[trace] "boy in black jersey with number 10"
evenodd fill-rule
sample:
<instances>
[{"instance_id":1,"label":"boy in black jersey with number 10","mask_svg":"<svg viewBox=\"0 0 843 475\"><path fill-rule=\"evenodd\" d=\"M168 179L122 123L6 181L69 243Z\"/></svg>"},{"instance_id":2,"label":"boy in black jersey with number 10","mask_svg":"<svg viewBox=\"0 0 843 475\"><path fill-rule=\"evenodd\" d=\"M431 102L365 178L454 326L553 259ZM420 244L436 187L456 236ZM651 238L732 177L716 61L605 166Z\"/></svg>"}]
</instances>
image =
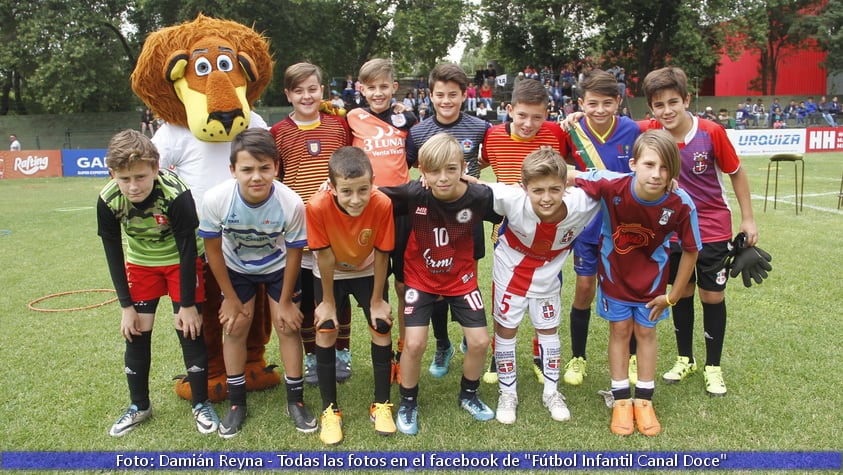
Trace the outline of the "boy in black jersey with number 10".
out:
<instances>
[{"instance_id":1,"label":"boy in black jersey with number 10","mask_svg":"<svg viewBox=\"0 0 843 475\"><path fill-rule=\"evenodd\" d=\"M392 199L394 212L397 216L407 215L412 227L404 256L405 291L404 296L406 333L400 369L400 390L401 398L396 425L402 433L414 435L418 432L417 414L418 384L421 360L427 344L429 323L435 302L441 299L449 304L454 319L461 324L467 343L467 349L463 366L459 404L477 420L484 421L494 418L494 411L480 400L477 393L490 341L487 329L485 310L478 285L472 228L481 221L500 222L502 218L494 213L492 192L488 188L461 180L466 166L460 144L447 133L433 135L419 150L419 167L429 189L417 182L379 189Z\"/></svg>"}]
</instances>

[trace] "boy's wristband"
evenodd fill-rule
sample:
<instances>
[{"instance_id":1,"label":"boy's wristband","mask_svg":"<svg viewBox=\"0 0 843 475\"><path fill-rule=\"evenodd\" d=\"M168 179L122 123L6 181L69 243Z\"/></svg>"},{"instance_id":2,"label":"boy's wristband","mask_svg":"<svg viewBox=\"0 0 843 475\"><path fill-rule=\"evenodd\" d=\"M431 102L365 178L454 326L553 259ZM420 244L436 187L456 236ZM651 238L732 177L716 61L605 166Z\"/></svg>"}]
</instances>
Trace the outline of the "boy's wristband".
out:
<instances>
[{"instance_id":1,"label":"boy's wristband","mask_svg":"<svg viewBox=\"0 0 843 475\"><path fill-rule=\"evenodd\" d=\"M666 292L665 295L665 300L668 305L668 306L672 307L676 305L676 303L671 303L669 299L669 292Z\"/></svg>"}]
</instances>

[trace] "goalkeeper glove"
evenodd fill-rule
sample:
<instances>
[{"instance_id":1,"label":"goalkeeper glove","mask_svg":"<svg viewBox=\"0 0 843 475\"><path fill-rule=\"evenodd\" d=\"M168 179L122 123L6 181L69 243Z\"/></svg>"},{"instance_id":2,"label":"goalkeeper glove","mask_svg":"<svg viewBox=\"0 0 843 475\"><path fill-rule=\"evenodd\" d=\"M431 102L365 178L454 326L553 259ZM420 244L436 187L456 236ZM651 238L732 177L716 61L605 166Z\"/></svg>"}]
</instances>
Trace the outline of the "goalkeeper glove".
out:
<instances>
[{"instance_id":1,"label":"goalkeeper glove","mask_svg":"<svg viewBox=\"0 0 843 475\"><path fill-rule=\"evenodd\" d=\"M772 270L771 261L771 255L759 247L745 247L745 237L744 233L740 233L733 242L735 255L729 264L730 270L730 276L735 279L740 273L745 287L751 287L753 279L757 285L768 277L768 272Z\"/></svg>"}]
</instances>

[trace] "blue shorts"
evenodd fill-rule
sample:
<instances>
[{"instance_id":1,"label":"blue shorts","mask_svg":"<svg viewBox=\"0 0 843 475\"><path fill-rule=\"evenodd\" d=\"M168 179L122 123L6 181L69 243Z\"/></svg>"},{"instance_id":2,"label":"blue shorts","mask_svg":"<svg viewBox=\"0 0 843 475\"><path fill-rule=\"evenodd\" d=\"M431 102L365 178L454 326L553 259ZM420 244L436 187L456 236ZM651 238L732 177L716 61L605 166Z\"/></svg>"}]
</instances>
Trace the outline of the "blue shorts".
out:
<instances>
[{"instance_id":1,"label":"blue shorts","mask_svg":"<svg viewBox=\"0 0 843 475\"><path fill-rule=\"evenodd\" d=\"M634 302L625 302L606 297L598 285L597 300L597 312L601 317L610 322L617 322L624 321L630 318L634 318L634 322L644 327L653 328L660 321L669 316L669 311L666 307L660 316L654 321L649 320L651 309L645 307L646 303Z\"/></svg>"},{"instance_id":2,"label":"blue shorts","mask_svg":"<svg viewBox=\"0 0 843 475\"><path fill-rule=\"evenodd\" d=\"M283 284L283 280L285 269L283 268L275 272L268 274L244 274L228 269L229 277L236 293L241 302L246 303L256 296L259 284L265 284L267 295L276 302L279 302ZM301 299L301 282L297 278L293 298L293 302L298 303Z\"/></svg>"},{"instance_id":3,"label":"blue shorts","mask_svg":"<svg viewBox=\"0 0 843 475\"><path fill-rule=\"evenodd\" d=\"M596 275L598 270L599 248L599 238L602 224L602 220L599 214L592 222L588 224L581 234L574 240L572 247L574 258L574 271L579 276L592 276Z\"/></svg>"}]
</instances>

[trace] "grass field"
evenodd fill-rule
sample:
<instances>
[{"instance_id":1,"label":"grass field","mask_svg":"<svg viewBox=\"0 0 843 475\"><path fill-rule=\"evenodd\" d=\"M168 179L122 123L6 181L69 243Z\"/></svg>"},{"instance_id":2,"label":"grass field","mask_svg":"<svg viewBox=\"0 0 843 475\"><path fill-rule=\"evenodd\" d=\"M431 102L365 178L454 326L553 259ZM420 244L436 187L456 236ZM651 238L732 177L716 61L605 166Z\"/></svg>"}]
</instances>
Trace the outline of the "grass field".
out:
<instances>
[{"instance_id":1,"label":"grass field","mask_svg":"<svg viewBox=\"0 0 843 475\"><path fill-rule=\"evenodd\" d=\"M658 384L654 402L664 429L660 437L615 437L608 429L610 413L596 392L609 384L606 349L607 324L593 315L589 345L589 373L582 387L560 386L573 413L570 423L551 422L540 401L541 389L530 369L531 329L522 329L520 341L519 416L515 426L474 422L456 403L462 359L458 352L446 377L436 380L426 374L434 343L423 362L420 398L420 432L418 436L375 436L366 411L372 394L368 337L361 317L355 315L352 343L354 376L338 390L343 411L345 440L338 448L324 448L315 434L299 435L283 412L283 387L249 395L250 415L243 433L230 441L197 433L186 402L174 395L171 376L185 372L170 316L160 308L153 339L152 398L156 417L123 438L110 438L106 431L128 403L117 303L82 311L47 313L28 310L28 302L49 294L80 289L112 288L96 229L94 203L104 180L87 178L0 180L0 361L4 365L0 375L0 450L59 451L375 451L841 451L843 441L840 343L843 339L840 322L843 291L837 279L842 262L843 211L837 209L843 154L807 154L804 211L794 214L793 169L785 165L780 174L778 209L762 212L768 157L745 157L762 247L772 254L774 270L767 281L748 289L733 279L727 291L729 317L723 361L728 397L711 399L705 394L701 373L678 385ZM671 322L659 325L659 375L671 366L676 354ZM63 308L88 305L111 297L107 294L87 294L44 301L42 307ZM481 291L490 288L490 253L480 266ZM480 396L494 408L497 401L497 387L483 384ZM573 277L568 263L562 305L570 305ZM321 407L318 389L307 387L304 397L311 408ZM570 354L567 317L560 330L565 358ZM695 351L704 354L701 320L697 318ZM267 351L269 362L281 364L275 341ZM452 342L460 339L458 326L451 325Z\"/></svg>"}]
</instances>

